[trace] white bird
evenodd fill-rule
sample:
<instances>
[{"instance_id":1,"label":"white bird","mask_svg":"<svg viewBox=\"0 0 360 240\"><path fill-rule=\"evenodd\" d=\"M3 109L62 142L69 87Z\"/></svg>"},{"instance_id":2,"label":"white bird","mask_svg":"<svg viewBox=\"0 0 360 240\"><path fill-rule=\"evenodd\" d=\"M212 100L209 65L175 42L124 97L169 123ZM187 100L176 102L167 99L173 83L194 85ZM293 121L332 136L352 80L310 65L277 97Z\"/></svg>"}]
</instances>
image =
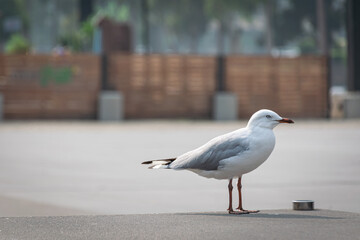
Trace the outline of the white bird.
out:
<instances>
[{"instance_id":1,"label":"white bird","mask_svg":"<svg viewBox=\"0 0 360 240\"><path fill-rule=\"evenodd\" d=\"M255 213L260 211L244 210L242 206L241 183L241 179L242 175L254 170L262 164L269 156L273 150L275 145L275 137L272 129L280 123L295 123L290 119L281 117L272 110L262 109L253 114L246 127L220 136L216 137L198 148L183 154L176 158L150 161L143 162L142 164L153 164L148 168L159 168L179 170L189 170L203 177L219 179L229 179L228 187L229 193L229 206L227 210L231 214L238 214ZM238 178L237 184L239 196L239 204L236 212L232 207L232 182L233 178Z\"/></svg>"}]
</instances>

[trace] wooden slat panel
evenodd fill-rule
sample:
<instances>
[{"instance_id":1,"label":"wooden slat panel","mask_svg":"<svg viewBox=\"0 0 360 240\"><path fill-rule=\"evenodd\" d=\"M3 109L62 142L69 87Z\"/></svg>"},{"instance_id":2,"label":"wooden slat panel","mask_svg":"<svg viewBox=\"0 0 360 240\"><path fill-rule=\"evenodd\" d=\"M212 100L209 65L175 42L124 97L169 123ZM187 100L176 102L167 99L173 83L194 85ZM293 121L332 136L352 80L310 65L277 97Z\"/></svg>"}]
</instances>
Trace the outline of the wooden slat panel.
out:
<instances>
[{"instance_id":1,"label":"wooden slat panel","mask_svg":"<svg viewBox=\"0 0 360 240\"><path fill-rule=\"evenodd\" d=\"M296 117L325 117L327 110L327 81L326 58L319 56L303 56L295 58L250 57L238 56L229 56L226 60L226 64L227 90L235 93L238 97L239 117L246 118L261 108L269 108L279 112L281 114Z\"/></svg>"},{"instance_id":2,"label":"wooden slat panel","mask_svg":"<svg viewBox=\"0 0 360 240\"><path fill-rule=\"evenodd\" d=\"M100 84L100 64L98 56L86 54L59 56L43 55L11 55L1 56L0 65L0 90L4 96L4 114L6 119L22 119L27 118L31 119L50 118L95 118L97 109L96 103Z\"/></svg>"},{"instance_id":3,"label":"wooden slat panel","mask_svg":"<svg viewBox=\"0 0 360 240\"><path fill-rule=\"evenodd\" d=\"M125 96L125 114L127 118L176 118L180 117L185 118L193 117L198 118L209 118L211 113L211 98L215 89L215 58L195 55L154 55L135 55L126 60L128 65L125 69L121 66L126 64L119 60L124 55L112 55L110 65L111 66L109 74L112 82L117 90L121 91Z\"/></svg>"},{"instance_id":4,"label":"wooden slat panel","mask_svg":"<svg viewBox=\"0 0 360 240\"><path fill-rule=\"evenodd\" d=\"M125 97L125 117L130 118L171 118L184 117L209 118L212 110L212 98L215 91L215 82L216 62L215 57L194 55L162 55L154 54L150 55L112 54L108 57L108 83L110 87L123 93ZM5 96L5 104L4 108L5 118L72 118L95 117L97 109L96 103L100 85L100 57L87 54L81 54L57 57L45 55L16 55L8 56L0 55L0 90ZM226 86L227 90L235 93L238 97L239 117L246 118L256 111L261 108L269 108L277 111L281 114L296 117L325 117L327 110L327 74L325 57L315 56L306 56L295 58L275 58L267 56L239 56L233 55L226 58Z\"/></svg>"}]
</instances>

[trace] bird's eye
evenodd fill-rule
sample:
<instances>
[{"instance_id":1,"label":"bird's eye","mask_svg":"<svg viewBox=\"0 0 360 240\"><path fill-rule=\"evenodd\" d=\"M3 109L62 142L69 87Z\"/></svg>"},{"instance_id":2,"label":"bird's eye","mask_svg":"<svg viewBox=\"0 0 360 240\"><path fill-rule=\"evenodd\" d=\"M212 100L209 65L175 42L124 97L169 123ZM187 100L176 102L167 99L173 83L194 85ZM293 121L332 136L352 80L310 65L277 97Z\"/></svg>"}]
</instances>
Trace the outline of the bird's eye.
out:
<instances>
[{"instance_id":1,"label":"bird's eye","mask_svg":"<svg viewBox=\"0 0 360 240\"><path fill-rule=\"evenodd\" d=\"M272 117L270 115L266 115L266 118L271 119Z\"/></svg>"}]
</instances>

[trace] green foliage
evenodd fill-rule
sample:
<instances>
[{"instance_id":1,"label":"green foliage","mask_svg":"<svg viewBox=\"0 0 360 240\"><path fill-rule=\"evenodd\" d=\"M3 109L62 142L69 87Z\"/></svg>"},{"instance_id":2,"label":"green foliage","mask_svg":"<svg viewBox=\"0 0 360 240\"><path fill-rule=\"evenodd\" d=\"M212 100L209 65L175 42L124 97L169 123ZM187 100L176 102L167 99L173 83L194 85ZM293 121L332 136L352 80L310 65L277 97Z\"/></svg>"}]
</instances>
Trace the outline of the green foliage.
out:
<instances>
[{"instance_id":1,"label":"green foliage","mask_svg":"<svg viewBox=\"0 0 360 240\"><path fill-rule=\"evenodd\" d=\"M93 26L91 18L88 18L87 20L81 23L81 26L80 31L84 38L91 38L93 36L94 30L94 24Z\"/></svg>"},{"instance_id":2,"label":"green foliage","mask_svg":"<svg viewBox=\"0 0 360 240\"><path fill-rule=\"evenodd\" d=\"M56 84L60 85L69 83L72 79L73 73L72 69L70 67L56 68L55 68L48 65L42 68L40 72L40 82L41 86L46 86L50 83L53 82Z\"/></svg>"},{"instance_id":3,"label":"green foliage","mask_svg":"<svg viewBox=\"0 0 360 240\"><path fill-rule=\"evenodd\" d=\"M90 47L92 38L94 31L94 27L92 23L91 22L91 18L90 18L85 21L81 23L81 26L79 30L74 32L69 32L60 36L58 41L60 45L70 48L68 49L75 52L78 52L86 50Z\"/></svg>"},{"instance_id":4,"label":"green foliage","mask_svg":"<svg viewBox=\"0 0 360 240\"><path fill-rule=\"evenodd\" d=\"M97 9L95 14L92 18L92 23L96 25L96 22L102 18L106 18L105 17L118 22L125 22L129 20L130 13L130 9L127 5L123 5L119 6L115 1L110 1L105 7L99 8Z\"/></svg>"},{"instance_id":5,"label":"green foliage","mask_svg":"<svg viewBox=\"0 0 360 240\"><path fill-rule=\"evenodd\" d=\"M29 52L30 50L30 44L26 38L19 34L13 34L7 42L6 41L5 48L5 52L9 54L24 54Z\"/></svg>"},{"instance_id":6,"label":"green foliage","mask_svg":"<svg viewBox=\"0 0 360 240\"><path fill-rule=\"evenodd\" d=\"M315 38L310 36L307 36L303 38L298 42L298 46L300 49L301 54L309 54L313 53L317 51L317 43Z\"/></svg>"},{"instance_id":7,"label":"green foliage","mask_svg":"<svg viewBox=\"0 0 360 240\"><path fill-rule=\"evenodd\" d=\"M337 61L346 63L347 57L347 48L346 39L344 38L337 38L334 43L331 49L330 48L330 53L332 58Z\"/></svg>"},{"instance_id":8,"label":"green foliage","mask_svg":"<svg viewBox=\"0 0 360 240\"><path fill-rule=\"evenodd\" d=\"M91 47L92 39L95 29L95 27L99 20L105 17L115 21L122 22L129 20L130 10L127 5L118 6L115 1L110 1L105 7L97 9L95 14L87 19L86 21L82 22L80 27L77 31L71 32L66 33L59 37L58 41L60 45L67 47L71 51L75 52L88 51Z\"/></svg>"},{"instance_id":9,"label":"green foliage","mask_svg":"<svg viewBox=\"0 0 360 240\"><path fill-rule=\"evenodd\" d=\"M333 49L332 47L330 53L333 59L340 62L346 62L347 58L347 52L346 48L333 47Z\"/></svg>"},{"instance_id":10,"label":"green foliage","mask_svg":"<svg viewBox=\"0 0 360 240\"><path fill-rule=\"evenodd\" d=\"M205 3L204 10L206 14L209 18L213 18L217 19L221 21L227 15L232 12L237 12L247 18L250 18L255 10L256 10L260 3L266 2L268 0L225 0L221 1L217 0L206 0Z\"/></svg>"},{"instance_id":11,"label":"green foliage","mask_svg":"<svg viewBox=\"0 0 360 240\"><path fill-rule=\"evenodd\" d=\"M58 42L59 40L60 45L66 47L70 50L74 52L78 52L83 50L83 42L81 36L82 35L78 33L80 32L77 32L73 33L68 33L60 36Z\"/></svg>"}]
</instances>

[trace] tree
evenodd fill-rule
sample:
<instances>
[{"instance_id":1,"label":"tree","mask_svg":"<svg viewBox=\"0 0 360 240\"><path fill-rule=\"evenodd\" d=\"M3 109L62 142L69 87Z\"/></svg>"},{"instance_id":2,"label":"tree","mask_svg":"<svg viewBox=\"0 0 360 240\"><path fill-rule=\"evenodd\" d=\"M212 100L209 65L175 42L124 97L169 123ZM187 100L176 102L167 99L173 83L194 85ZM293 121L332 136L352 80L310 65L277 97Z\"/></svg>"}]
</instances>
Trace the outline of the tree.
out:
<instances>
[{"instance_id":1,"label":"tree","mask_svg":"<svg viewBox=\"0 0 360 240\"><path fill-rule=\"evenodd\" d=\"M253 15L254 11L258 8L260 3L265 0L225 0L221 1L215 0L207 0L205 3L205 13L208 18L217 20L219 24L219 30L217 36L217 54L224 54L225 52L224 36L225 36L229 29L230 23L232 21L233 17L239 14L248 19L250 19ZM232 36L232 39L239 39L239 36L234 35L236 36ZM235 31L236 34L240 34L240 31Z\"/></svg>"},{"instance_id":2,"label":"tree","mask_svg":"<svg viewBox=\"0 0 360 240\"><path fill-rule=\"evenodd\" d=\"M4 0L0 1L0 26L4 25L4 20L9 17L13 17L15 16L19 18L22 26L21 31L22 34L27 35L27 33L29 26L29 17L27 13L27 9L26 2L25 0L3 1ZM1 27L0 30L0 42L7 40L7 38L9 38L12 33L4 31L3 27Z\"/></svg>"},{"instance_id":3,"label":"tree","mask_svg":"<svg viewBox=\"0 0 360 240\"><path fill-rule=\"evenodd\" d=\"M178 41L181 41L181 45L184 45L184 42L189 42L191 52L197 52L199 42L200 38L205 32L209 21L216 20L219 26L217 34L217 41L216 46L218 54L224 54L225 50L225 37L230 31L231 24L235 18L239 17L239 13L245 18L250 19L255 11L263 0L195 0L197 1L189 0L176 1L160 0L148 0L150 20L149 19L151 26L163 29L165 29L172 39L170 40L173 45L173 50L178 45ZM240 39L240 29L236 29L230 39L232 47L236 46L236 42Z\"/></svg>"},{"instance_id":4,"label":"tree","mask_svg":"<svg viewBox=\"0 0 360 240\"><path fill-rule=\"evenodd\" d=\"M149 16L150 25L153 26L161 27L167 31L170 36L170 44L175 51L176 51L179 44L178 41L182 40L182 45L184 44L184 40L189 39L189 49L193 52L197 52L198 48L198 43L199 37L206 31L206 17L203 10L204 6L204 0L195 0L197 1L189 0L176 1L160 0L149 0L148 3L149 12L150 18Z\"/></svg>"},{"instance_id":5,"label":"tree","mask_svg":"<svg viewBox=\"0 0 360 240\"><path fill-rule=\"evenodd\" d=\"M277 46L283 46L291 42L298 41L300 49L302 53L312 53L317 52L318 48L317 41L317 24L316 1L310 0L288 0L285 5L283 2L276 4L275 8L274 37L274 41ZM328 0L324 2L325 11L327 16L326 20L328 24L328 29L326 32L326 38L330 45L334 43L335 39L332 33L340 29L343 25L342 19L344 19L344 0Z\"/></svg>"}]
</instances>

